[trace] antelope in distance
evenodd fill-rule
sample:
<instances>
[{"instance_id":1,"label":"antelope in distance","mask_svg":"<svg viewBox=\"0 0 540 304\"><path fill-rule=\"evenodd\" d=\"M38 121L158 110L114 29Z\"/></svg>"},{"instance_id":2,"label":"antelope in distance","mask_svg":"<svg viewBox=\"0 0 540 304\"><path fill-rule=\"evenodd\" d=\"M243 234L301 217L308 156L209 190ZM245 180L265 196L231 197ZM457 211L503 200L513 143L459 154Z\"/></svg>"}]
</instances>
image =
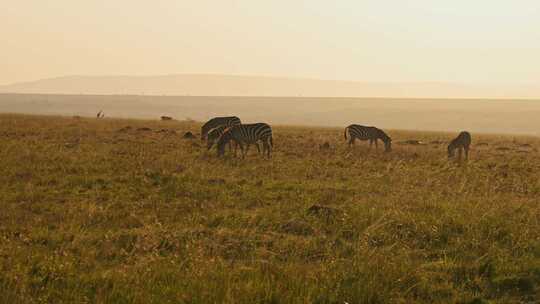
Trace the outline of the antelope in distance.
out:
<instances>
[{"instance_id":1,"label":"antelope in distance","mask_svg":"<svg viewBox=\"0 0 540 304\"><path fill-rule=\"evenodd\" d=\"M391 152L391 145L392 139L383 131L375 127L369 126L365 126L353 124L346 127L344 133L345 140L348 140L349 147L351 147L355 144L355 140L358 139L364 141L369 140L370 144L370 150L374 142L377 150L379 145L377 143L379 139L384 143L385 147L385 152ZM349 138L346 136L349 135Z\"/></svg>"},{"instance_id":2,"label":"antelope in distance","mask_svg":"<svg viewBox=\"0 0 540 304\"><path fill-rule=\"evenodd\" d=\"M471 140L472 142L470 133L466 131L461 131L458 136L450 142L447 148L448 153L448 157L449 159L454 157L455 155L455 151L457 148L458 152L458 161L461 161L463 150L465 153L465 159L468 160L469 148L470 148Z\"/></svg>"},{"instance_id":3,"label":"antelope in distance","mask_svg":"<svg viewBox=\"0 0 540 304\"><path fill-rule=\"evenodd\" d=\"M225 145L232 140L236 142L240 146L242 154L242 158L245 158L249 150L251 144L259 145L257 144L260 140L263 145L263 154L270 158L273 146L272 129L267 123L256 123L254 124L243 124L235 125L226 129L223 134L219 139L217 145L217 153L218 157L224 156ZM247 147L244 149L244 144Z\"/></svg>"},{"instance_id":4,"label":"antelope in distance","mask_svg":"<svg viewBox=\"0 0 540 304\"><path fill-rule=\"evenodd\" d=\"M217 127L221 126L225 126L229 127L235 125L241 124L241 119L236 116L232 116L228 117L216 117L211 119L204 124L201 128L201 140L205 139L209 131Z\"/></svg>"}]
</instances>

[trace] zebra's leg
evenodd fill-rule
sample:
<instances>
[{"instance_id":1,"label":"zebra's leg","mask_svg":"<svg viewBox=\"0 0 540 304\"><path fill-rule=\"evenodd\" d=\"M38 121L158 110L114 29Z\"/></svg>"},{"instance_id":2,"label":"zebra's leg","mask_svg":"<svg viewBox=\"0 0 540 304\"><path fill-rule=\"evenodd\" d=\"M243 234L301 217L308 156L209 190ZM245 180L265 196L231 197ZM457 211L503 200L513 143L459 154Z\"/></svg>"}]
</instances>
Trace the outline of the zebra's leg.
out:
<instances>
[{"instance_id":1,"label":"zebra's leg","mask_svg":"<svg viewBox=\"0 0 540 304\"><path fill-rule=\"evenodd\" d=\"M350 149L354 144L354 140L356 140L352 137L350 138L348 144Z\"/></svg>"},{"instance_id":2,"label":"zebra's leg","mask_svg":"<svg viewBox=\"0 0 540 304\"><path fill-rule=\"evenodd\" d=\"M467 146L464 148L465 152L465 160L469 161L468 160L469 154L469 146Z\"/></svg>"},{"instance_id":3,"label":"zebra's leg","mask_svg":"<svg viewBox=\"0 0 540 304\"><path fill-rule=\"evenodd\" d=\"M242 143L240 142L236 143L240 146L242 156L244 153L244 147ZM235 157L237 157L237 154L235 149Z\"/></svg>"},{"instance_id":4,"label":"zebra's leg","mask_svg":"<svg viewBox=\"0 0 540 304\"><path fill-rule=\"evenodd\" d=\"M249 150L250 144L251 143L247 143L246 146L246 148L243 158L246 156L247 156Z\"/></svg>"},{"instance_id":5,"label":"zebra's leg","mask_svg":"<svg viewBox=\"0 0 540 304\"><path fill-rule=\"evenodd\" d=\"M461 163L463 149L461 146L458 150L458 161L460 161Z\"/></svg>"},{"instance_id":6,"label":"zebra's leg","mask_svg":"<svg viewBox=\"0 0 540 304\"><path fill-rule=\"evenodd\" d=\"M271 138L268 138L267 141L267 152L268 158L271 158L272 149L273 147L271 142Z\"/></svg>"},{"instance_id":7,"label":"zebra's leg","mask_svg":"<svg viewBox=\"0 0 540 304\"><path fill-rule=\"evenodd\" d=\"M263 141L262 143L263 147L262 154L263 152L263 157L265 157L269 154L267 153L268 151L268 145L267 141Z\"/></svg>"},{"instance_id":8,"label":"zebra's leg","mask_svg":"<svg viewBox=\"0 0 540 304\"><path fill-rule=\"evenodd\" d=\"M373 143L373 139L370 139L369 142L369 150L373 149L372 148Z\"/></svg>"},{"instance_id":9,"label":"zebra's leg","mask_svg":"<svg viewBox=\"0 0 540 304\"><path fill-rule=\"evenodd\" d=\"M378 150L378 139L376 139L374 140L375 144L376 150Z\"/></svg>"},{"instance_id":10,"label":"zebra's leg","mask_svg":"<svg viewBox=\"0 0 540 304\"><path fill-rule=\"evenodd\" d=\"M259 144L259 142L256 142L255 144L257 148L258 153L259 155L261 154L261 150ZM263 142L263 154L264 152L264 140Z\"/></svg>"}]
</instances>

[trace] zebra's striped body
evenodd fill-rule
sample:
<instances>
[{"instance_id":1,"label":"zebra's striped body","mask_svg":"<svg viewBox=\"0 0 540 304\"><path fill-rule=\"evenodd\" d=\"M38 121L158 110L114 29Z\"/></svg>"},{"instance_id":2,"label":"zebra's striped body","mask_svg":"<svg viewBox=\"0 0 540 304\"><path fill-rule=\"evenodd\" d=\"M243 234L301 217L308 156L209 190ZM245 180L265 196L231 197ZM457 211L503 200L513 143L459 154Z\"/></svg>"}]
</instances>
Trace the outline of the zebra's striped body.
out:
<instances>
[{"instance_id":1,"label":"zebra's striped body","mask_svg":"<svg viewBox=\"0 0 540 304\"><path fill-rule=\"evenodd\" d=\"M378 147L377 142L379 138L384 143L385 147L385 152L391 152L391 138L383 131L375 127L352 124L345 128L344 136L346 140L348 139L348 143L350 148L354 144L356 139L364 141L370 140L370 149L372 146L374 142L377 149ZM347 133L349 136L347 139Z\"/></svg>"},{"instance_id":2,"label":"zebra's striped body","mask_svg":"<svg viewBox=\"0 0 540 304\"><path fill-rule=\"evenodd\" d=\"M469 132L464 131L459 133L459 134L456 138L452 140L448 146L448 157L450 158L454 157L455 153L455 150L458 149L458 159L461 160L462 152L463 151L465 151L465 157L468 161L468 155L469 149L471 142L471 136Z\"/></svg>"},{"instance_id":3,"label":"zebra's striped body","mask_svg":"<svg viewBox=\"0 0 540 304\"><path fill-rule=\"evenodd\" d=\"M207 122L201 127L201 140L205 139L209 131L217 127L222 126L227 126L227 127L239 124L241 124L241 119L235 116L231 116L229 117L216 117L211 119Z\"/></svg>"},{"instance_id":4,"label":"zebra's striped body","mask_svg":"<svg viewBox=\"0 0 540 304\"><path fill-rule=\"evenodd\" d=\"M242 153L242 157L243 159L248 152L250 144L257 144L260 140L263 145L263 154L270 157L273 145L272 130L268 124L264 123L257 123L253 124L243 124L235 125L226 129L222 136L218 139L217 148L218 156L222 156L224 153L225 145L232 140L236 142L240 146ZM244 149L244 145L246 145L246 149Z\"/></svg>"}]
</instances>

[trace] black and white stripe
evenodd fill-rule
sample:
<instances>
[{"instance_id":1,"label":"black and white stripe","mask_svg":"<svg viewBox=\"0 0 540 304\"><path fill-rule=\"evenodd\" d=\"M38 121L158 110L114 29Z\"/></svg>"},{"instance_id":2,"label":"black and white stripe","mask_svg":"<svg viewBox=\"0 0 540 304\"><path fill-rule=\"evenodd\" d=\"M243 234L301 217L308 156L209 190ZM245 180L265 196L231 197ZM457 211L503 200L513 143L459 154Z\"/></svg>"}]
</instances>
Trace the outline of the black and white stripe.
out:
<instances>
[{"instance_id":1,"label":"black and white stripe","mask_svg":"<svg viewBox=\"0 0 540 304\"><path fill-rule=\"evenodd\" d=\"M370 149L374 142L378 149L377 142L379 138L384 143L385 147L385 152L391 152L391 138L383 131L375 127L369 126L365 126L353 124L346 127L344 134L346 141L348 138L348 143L350 148L354 144L356 139L364 141L370 140ZM349 138L346 136L349 135Z\"/></svg>"},{"instance_id":2,"label":"black and white stripe","mask_svg":"<svg viewBox=\"0 0 540 304\"><path fill-rule=\"evenodd\" d=\"M448 146L448 157L450 158L454 157L456 148L458 151L458 159L461 160L462 152L465 151L465 158L468 159L468 155L469 149L471 142L471 136L469 132L463 131L459 133L459 134L456 138L452 140Z\"/></svg>"},{"instance_id":3,"label":"black and white stripe","mask_svg":"<svg viewBox=\"0 0 540 304\"><path fill-rule=\"evenodd\" d=\"M211 119L207 122L201 127L201 140L205 139L209 131L217 127L222 126L231 126L239 124L241 124L241 119L235 116L230 116L228 117L216 117Z\"/></svg>"},{"instance_id":4,"label":"black and white stripe","mask_svg":"<svg viewBox=\"0 0 540 304\"><path fill-rule=\"evenodd\" d=\"M240 147L242 151L242 157L243 159L248 152L250 144L256 144L260 141L263 145L263 152L268 157L270 157L273 146L272 129L267 123L257 123L253 124L245 124L235 125L226 129L225 131L218 141L217 148L218 156L224 155L225 145L232 140L236 142ZM244 145L246 145L246 149L244 149Z\"/></svg>"}]
</instances>

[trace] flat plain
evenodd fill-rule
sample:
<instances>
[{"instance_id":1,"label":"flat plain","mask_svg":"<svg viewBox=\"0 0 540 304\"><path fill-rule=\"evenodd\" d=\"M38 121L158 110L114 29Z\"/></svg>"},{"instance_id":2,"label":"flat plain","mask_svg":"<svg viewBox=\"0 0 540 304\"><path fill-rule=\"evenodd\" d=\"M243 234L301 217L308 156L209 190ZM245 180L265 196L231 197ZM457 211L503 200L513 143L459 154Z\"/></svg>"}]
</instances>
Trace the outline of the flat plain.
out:
<instances>
[{"instance_id":1,"label":"flat plain","mask_svg":"<svg viewBox=\"0 0 540 304\"><path fill-rule=\"evenodd\" d=\"M456 133L386 130L394 142L391 154L367 148L367 143L359 143L352 149L347 148L341 128L274 126L274 155L269 161L257 155L255 148L245 160L228 156L218 160L215 150L207 151L200 139L182 139L187 130L199 134L200 123L192 121L171 121L81 118L0 114L0 301L4 303L537 303L540 299L540 138L508 135L474 134L470 161L461 163L446 159L446 144ZM420 144L406 144L406 140L418 140Z\"/></svg>"}]
</instances>

